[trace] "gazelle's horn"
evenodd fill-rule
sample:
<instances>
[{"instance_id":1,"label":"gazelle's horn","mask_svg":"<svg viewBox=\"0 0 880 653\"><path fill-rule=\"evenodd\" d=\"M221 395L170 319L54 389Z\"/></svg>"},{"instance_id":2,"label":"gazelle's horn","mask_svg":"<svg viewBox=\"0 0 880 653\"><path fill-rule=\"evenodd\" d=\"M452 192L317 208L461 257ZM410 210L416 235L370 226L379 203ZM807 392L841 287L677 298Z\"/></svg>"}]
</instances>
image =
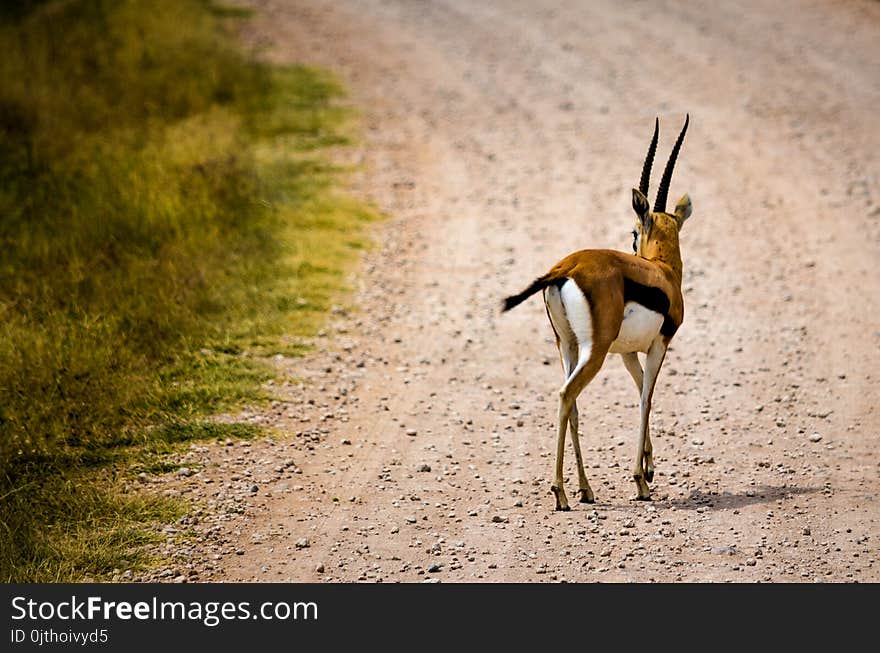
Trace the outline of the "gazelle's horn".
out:
<instances>
[{"instance_id":1,"label":"gazelle's horn","mask_svg":"<svg viewBox=\"0 0 880 653\"><path fill-rule=\"evenodd\" d=\"M659 117L655 121L655 128L652 140L647 153L643 166L639 187L640 192L647 197L648 193L650 176L654 157L658 141L659 123Z\"/></svg>"},{"instance_id":2,"label":"gazelle's horn","mask_svg":"<svg viewBox=\"0 0 880 653\"><path fill-rule=\"evenodd\" d=\"M679 151L689 124L689 114L688 114L684 125L676 141L669 158L661 180L653 211L656 212L665 212L668 192L673 171Z\"/></svg>"}]
</instances>

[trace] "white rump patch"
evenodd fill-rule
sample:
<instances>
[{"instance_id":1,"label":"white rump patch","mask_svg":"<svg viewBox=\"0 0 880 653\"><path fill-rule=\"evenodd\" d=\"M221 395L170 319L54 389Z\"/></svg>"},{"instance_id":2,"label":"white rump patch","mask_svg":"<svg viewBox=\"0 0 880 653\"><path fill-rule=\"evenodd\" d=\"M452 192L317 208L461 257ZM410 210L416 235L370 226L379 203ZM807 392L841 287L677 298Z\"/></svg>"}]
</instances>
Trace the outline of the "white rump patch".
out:
<instances>
[{"instance_id":1,"label":"white rump patch","mask_svg":"<svg viewBox=\"0 0 880 653\"><path fill-rule=\"evenodd\" d=\"M576 338L581 349L581 354L586 347L588 356L592 343L592 324L590 306L584 294L574 281L569 279L562 286L560 290L561 298L569 324ZM580 355L578 359L583 359L584 355Z\"/></svg>"},{"instance_id":2,"label":"white rump patch","mask_svg":"<svg viewBox=\"0 0 880 653\"><path fill-rule=\"evenodd\" d=\"M592 323L589 303L575 282L569 279L558 290L556 286L549 287L545 290L544 297L550 319L559 338L567 371L572 371L573 367L581 366L590 356L592 347ZM569 359L569 352L574 348L577 352L577 362Z\"/></svg>"},{"instance_id":3,"label":"white rump patch","mask_svg":"<svg viewBox=\"0 0 880 653\"><path fill-rule=\"evenodd\" d=\"M617 353L647 352L654 340L659 334L664 318L662 314L650 310L636 302L627 302L624 308L623 320L617 338L610 347L610 352Z\"/></svg>"}]
</instances>

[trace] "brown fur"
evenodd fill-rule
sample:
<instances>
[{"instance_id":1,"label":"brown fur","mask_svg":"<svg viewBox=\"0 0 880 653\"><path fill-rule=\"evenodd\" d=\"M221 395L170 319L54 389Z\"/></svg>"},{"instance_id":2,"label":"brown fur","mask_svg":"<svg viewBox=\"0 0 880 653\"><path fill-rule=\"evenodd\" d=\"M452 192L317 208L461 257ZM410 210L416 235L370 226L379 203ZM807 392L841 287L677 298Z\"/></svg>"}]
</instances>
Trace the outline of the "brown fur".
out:
<instances>
[{"instance_id":1,"label":"brown fur","mask_svg":"<svg viewBox=\"0 0 880 653\"><path fill-rule=\"evenodd\" d=\"M610 346L619 332L623 317L624 305L624 279L627 278L642 285L657 288L663 292L670 301L669 316L677 328L682 322L684 310L681 288L681 264L676 227L674 246L668 241L649 246L661 257L669 256L678 263L678 271L662 258L650 260L614 250L583 250L570 254L557 263L543 278L550 282L568 279L573 279L589 299L593 324L594 342ZM657 230L661 223L657 221L651 231ZM675 224L674 219L669 215L671 223Z\"/></svg>"}]
</instances>

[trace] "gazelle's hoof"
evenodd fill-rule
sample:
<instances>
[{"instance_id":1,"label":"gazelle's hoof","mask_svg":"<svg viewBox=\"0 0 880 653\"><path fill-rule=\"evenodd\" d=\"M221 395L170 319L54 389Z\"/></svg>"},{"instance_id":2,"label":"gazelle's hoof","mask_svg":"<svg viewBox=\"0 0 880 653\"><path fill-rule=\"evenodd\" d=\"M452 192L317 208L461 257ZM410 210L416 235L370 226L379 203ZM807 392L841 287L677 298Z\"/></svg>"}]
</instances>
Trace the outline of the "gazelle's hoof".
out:
<instances>
[{"instance_id":1,"label":"gazelle's hoof","mask_svg":"<svg viewBox=\"0 0 880 653\"><path fill-rule=\"evenodd\" d=\"M579 492L579 502L584 503L591 504L595 502L594 496L591 490L581 489Z\"/></svg>"},{"instance_id":2,"label":"gazelle's hoof","mask_svg":"<svg viewBox=\"0 0 880 653\"><path fill-rule=\"evenodd\" d=\"M556 486L551 486L551 490L555 496L556 504L555 511L569 511L570 509L567 499L565 495L564 490Z\"/></svg>"},{"instance_id":3,"label":"gazelle's hoof","mask_svg":"<svg viewBox=\"0 0 880 653\"><path fill-rule=\"evenodd\" d=\"M642 474L636 473L633 478L637 486L637 495L636 499L642 501L650 501L650 489Z\"/></svg>"}]
</instances>

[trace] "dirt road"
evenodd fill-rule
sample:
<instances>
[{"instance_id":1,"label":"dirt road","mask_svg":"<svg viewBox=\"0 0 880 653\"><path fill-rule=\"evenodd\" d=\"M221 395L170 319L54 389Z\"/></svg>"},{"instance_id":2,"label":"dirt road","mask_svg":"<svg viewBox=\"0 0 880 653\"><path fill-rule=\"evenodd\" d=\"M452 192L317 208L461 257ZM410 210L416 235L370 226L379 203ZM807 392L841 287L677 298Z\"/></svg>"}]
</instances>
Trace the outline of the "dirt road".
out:
<instances>
[{"instance_id":1,"label":"dirt road","mask_svg":"<svg viewBox=\"0 0 880 653\"><path fill-rule=\"evenodd\" d=\"M196 543L166 545L175 562L155 577L183 580L333 581L880 581L880 479L878 393L880 374L880 128L880 2L824 2L538 2L253 0L260 13L246 36L274 59L319 64L339 72L364 115L354 192L373 201L389 215L356 278L351 305L336 312L314 356L280 363L286 379L271 410L244 415L290 435L248 445L196 447L186 456L200 473L172 480L173 489L202 503L185 524L200 534ZM695 211L682 233L686 314L658 382L652 423L657 469L651 503L636 502L631 473L638 425L637 392L615 355L579 400L586 467L598 503L553 512L552 479L556 393L563 376L540 298L501 316L498 301L524 287L563 255L588 246L629 250L633 217L629 202L657 114L662 122L654 185L686 111L692 120L671 188L670 204L689 191ZM578 481L569 447L565 462L570 497Z\"/></svg>"}]
</instances>

